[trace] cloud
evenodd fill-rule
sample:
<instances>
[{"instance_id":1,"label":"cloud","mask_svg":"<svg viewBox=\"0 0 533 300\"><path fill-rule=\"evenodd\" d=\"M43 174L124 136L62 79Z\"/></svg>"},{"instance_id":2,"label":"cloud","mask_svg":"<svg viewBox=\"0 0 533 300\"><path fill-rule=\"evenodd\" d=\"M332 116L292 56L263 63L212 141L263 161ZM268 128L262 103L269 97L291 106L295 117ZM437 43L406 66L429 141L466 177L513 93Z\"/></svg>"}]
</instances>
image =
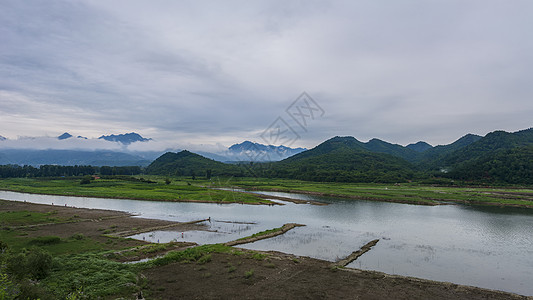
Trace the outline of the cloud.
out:
<instances>
[{"instance_id":1,"label":"cloud","mask_svg":"<svg viewBox=\"0 0 533 300\"><path fill-rule=\"evenodd\" d=\"M448 143L469 132L484 134L495 129L514 130L531 127L533 86L527 81L533 76L532 40L528 37L533 22L530 14L533 4L529 1L419 1L409 0L386 3L371 1L231 1L227 2L161 1L11 1L3 1L0 20L0 135L8 137L54 135L67 131L90 137L112 133L139 132L156 140L161 147L192 144L231 144L247 139L260 141L259 135L279 116L285 116L285 109L305 90L326 110L324 118L315 121L302 131L297 146L311 147L333 135L353 135L362 140L378 137L392 142L405 144L423 139L433 144Z\"/></svg>"}]
</instances>

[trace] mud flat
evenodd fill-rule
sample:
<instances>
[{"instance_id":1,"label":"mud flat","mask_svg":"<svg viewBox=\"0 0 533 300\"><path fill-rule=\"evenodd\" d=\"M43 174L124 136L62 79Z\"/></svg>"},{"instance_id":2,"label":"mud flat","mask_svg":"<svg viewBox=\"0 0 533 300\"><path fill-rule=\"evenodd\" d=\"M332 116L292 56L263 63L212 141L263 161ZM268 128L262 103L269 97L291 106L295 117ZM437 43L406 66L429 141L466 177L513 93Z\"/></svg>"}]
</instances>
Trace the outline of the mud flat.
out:
<instances>
[{"instance_id":1,"label":"mud flat","mask_svg":"<svg viewBox=\"0 0 533 300\"><path fill-rule=\"evenodd\" d=\"M209 262L204 264L179 262L152 268L141 272L147 282L147 288L142 290L147 299L388 299L466 299L470 300L485 299L532 299L532 298L509 293L474 287L401 276L394 276L379 272L344 268L331 268L330 262L276 252L261 252L266 256L260 259L249 250L241 249L243 254L239 255L224 253L212 253Z\"/></svg>"},{"instance_id":2,"label":"mud flat","mask_svg":"<svg viewBox=\"0 0 533 300\"><path fill-rule=\"evenodd\" d=\"M181 223L163 220L139 218L131 214L124 212L108 210L79 208L54 205L36 204L35 203L0 200L0 212L17 211L23 211L41 213L46 213L58 221L53 223L2 225L6 229L12 229L23 232L27 237L50 236L57 236L61 238L68 238L75 234L81 234L86 237L90 238L97 242L104 243L108 241L111 236L123 236L120 233L142 231L147 229L151 230L155 228L172 228L183 232L191 230L207 230L206 226L201 224ZM137 246L147 244L147 242L130 239L120 239L117 247Z\"/></svg>"}]
</instances>

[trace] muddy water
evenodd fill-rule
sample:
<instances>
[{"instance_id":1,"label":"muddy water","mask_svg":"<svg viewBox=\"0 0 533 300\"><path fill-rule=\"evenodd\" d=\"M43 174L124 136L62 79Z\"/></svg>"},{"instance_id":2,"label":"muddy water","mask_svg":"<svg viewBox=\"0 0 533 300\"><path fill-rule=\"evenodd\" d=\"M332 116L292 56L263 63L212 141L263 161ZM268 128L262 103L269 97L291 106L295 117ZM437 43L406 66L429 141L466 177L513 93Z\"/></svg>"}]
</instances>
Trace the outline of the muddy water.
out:
<instances>
[{"instance_id":1,"label":"muddy water","mask_svg":"<svg viewBox=\"0 0 533 300\"><path fill-rule=\"evenodd\" d=\"M91 208L119 210L138 214L142 217L181 221L189 221L211 217L211 232L184 232L162 231L140 234L133 238L164 242L173 240L206 243L226 242L261 231L293 222L308 225L291 230L283 235L241 246L245 248L261 250L274 250L333 261L343 258L373 239L380 239L376 246L348 266L358 268L470 285L513 292L533 296L533 211L522 209L512 209L476 207L458 205L436 206L420 206L392 203L350 200L284 193L269 193L273 195L326 202L331 205L322 206L288 203L282 206L223 205L195 203L178 203L33 195L0 191L0 199L4 199Z\"/></svg>"}]
</instances>

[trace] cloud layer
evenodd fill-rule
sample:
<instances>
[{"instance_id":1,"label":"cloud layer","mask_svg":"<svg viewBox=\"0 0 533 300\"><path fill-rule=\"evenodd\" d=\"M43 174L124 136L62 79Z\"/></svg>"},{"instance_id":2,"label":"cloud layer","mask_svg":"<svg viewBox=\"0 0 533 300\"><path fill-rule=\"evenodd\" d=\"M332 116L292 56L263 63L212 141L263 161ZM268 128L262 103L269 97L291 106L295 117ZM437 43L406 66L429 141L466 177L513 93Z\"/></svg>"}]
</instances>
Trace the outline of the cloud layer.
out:
<instances>
[{"instance_id":1,"label":"cloud layer","mask_svg":"<svg viewBox=\"0 0 533 300\"><path fill-rule=\"evenodd\" d=\"M529 82L533 76L533 41L530 37L533 20L533 1L507 1L423 1L405 0L385 3L377 1L201 1L27 1L5 0L0 14L0 135L13 139L19 136L54 136L66 131L89 137L135 131L168 145L231 144L247 139L261 141L260 134L279 116L286 118L290 126L298 127L284 111L303 91L307 91L326 113L299 130L300 138L293 146L311 147L334 135L352 135L363 141L375 137L405 145L421 139L433 144L448 143L468 132L483 134L498 129L511 131L531 127L533 85Z\"/></svg>"}]
</instances>

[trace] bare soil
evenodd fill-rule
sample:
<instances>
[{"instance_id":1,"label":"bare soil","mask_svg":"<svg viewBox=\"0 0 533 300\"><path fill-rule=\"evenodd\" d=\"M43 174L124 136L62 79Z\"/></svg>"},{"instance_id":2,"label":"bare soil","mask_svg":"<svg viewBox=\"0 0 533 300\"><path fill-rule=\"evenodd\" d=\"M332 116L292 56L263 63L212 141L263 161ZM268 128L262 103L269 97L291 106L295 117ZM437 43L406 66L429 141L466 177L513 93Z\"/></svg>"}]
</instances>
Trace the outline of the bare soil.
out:
<instances>
[{"instance_id":1,"label":"bare soil","mask_svg":"<svg viewBox=\"0 0 533 300\"><path fill-rule=\"evenodd\" d=\"M63 220L68 223L54 223L31 225L26 228L22 227L14 228L26 232L28 237L49 236L58 236L62 238L68 238L75 234L82 234L98 243L106 243L111 239L108 235L128 231L132 231L149 228L159 228L165 226L174 225L171 227L184 232L191 230L204 230L207 228L200 224L184 224L168 221L152 219L139 218L125 212L106 210L78 208L61 206L55 206L22 202L0 200L0 211L24 211L44 213L54 212L51 217ZM105 248L117 249L148 244L147 242L130 239L118 239L116 243L111 244L107 243Z\"/></svg>"},{"instance_id":2,"label":"bare soil","mask_svg":"<svg viewBox=\"0 0 533 300\"><path fill-rule=\"evenodd\" d=\"M470 299L531 299L524 296L472 287L399 276L393 276L378 272L339 268L330 268L332 263L305 257L300 257L269 251L269 256L262 260L254 259L251 255L213 254L210 262L201 265L193 263L175 263L150 269L143 273L148 283L143 293L147 299Z\"/></svg>"}]
</instances>

